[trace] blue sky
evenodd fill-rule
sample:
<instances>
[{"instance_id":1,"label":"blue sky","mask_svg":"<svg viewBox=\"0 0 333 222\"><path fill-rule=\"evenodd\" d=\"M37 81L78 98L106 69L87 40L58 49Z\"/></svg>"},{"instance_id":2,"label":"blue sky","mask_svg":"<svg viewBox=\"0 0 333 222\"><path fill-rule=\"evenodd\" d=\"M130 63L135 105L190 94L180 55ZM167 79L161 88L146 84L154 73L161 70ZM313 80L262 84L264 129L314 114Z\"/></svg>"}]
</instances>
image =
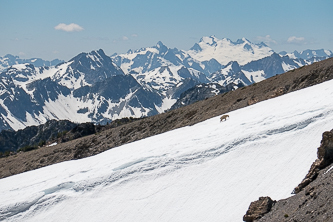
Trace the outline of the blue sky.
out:
<instances>
[{"instance_id":1,"label":"blue sky","mask_svg":"<svg viewBox=\"0 0 333 222\"><path fill-rule=\"evenodd\" d=\"M98 0L91 1L82 0L0 0L0 56L7 54L19 55L22 59L36 57L51 60L56 58L68 60L81 52L87 52L101 48L109 55L116 53L123 53L129 50L152 46L161 41L169 47L187 50L204 36L214 35L218 38L228 38L234 41L244 37L255 43L263 41L277 52L311 49L328 49L333 50L333 12L333 1L329 0L308 1L304 0L236 0L232 1L220 0L207 0L203 1L189 0Z\"/></svg>"}]
</instances>

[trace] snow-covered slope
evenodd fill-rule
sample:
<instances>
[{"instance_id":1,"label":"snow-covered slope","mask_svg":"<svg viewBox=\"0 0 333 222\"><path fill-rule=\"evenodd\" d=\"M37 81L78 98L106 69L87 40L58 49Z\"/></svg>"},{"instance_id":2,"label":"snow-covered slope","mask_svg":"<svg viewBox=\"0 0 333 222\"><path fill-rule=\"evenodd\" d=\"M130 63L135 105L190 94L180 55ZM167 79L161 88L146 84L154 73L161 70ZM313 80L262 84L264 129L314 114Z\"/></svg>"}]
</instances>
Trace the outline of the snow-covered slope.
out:
<instances>
[{"instance_id":1,"label":"snow-covered slope","mask_svg":"<svg viewBox=\"0 0 333 222\"><path fill-rule=\"evenodd\" d=\"M324 83L249 106L229 113L230 119L221 123L218 116L198 124L178 129L118 147L95 156L79 160L65 162L6 178L0 180L0 220L7 221L182 221L241 221L251 201L267 195L275 199L285 198L291 195L293 188L302 180L311 164L316 158L316 149L320 143L322 132L332 129L333 113L333 100L329 99L333 97L333 80Z\"/></svg>"}]
</instances>

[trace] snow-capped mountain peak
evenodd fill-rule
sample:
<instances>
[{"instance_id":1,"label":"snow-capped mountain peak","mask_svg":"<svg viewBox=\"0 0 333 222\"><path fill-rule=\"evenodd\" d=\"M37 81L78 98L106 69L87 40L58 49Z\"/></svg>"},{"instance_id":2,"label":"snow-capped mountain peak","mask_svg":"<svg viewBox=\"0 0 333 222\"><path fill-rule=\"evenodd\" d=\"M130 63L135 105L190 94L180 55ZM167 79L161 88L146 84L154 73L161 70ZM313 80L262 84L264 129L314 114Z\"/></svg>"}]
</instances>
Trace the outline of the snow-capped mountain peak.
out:
<instances>
[{"instance_id":1,"label":"snow-capped mountain peak","mask_svg":"<svg viewBox=\"0 0 333 222\"><path fill-rule=\"evenodd\" d=\"M167 46L166 46L160 41L156 44L156 48L159 49L159 52L162 53L167 51L168 50Z\"/></svg>"},{"instance_id":2,"label":"snow-capped mountain peak","mask_svg":"<svg viewBox=\"0 0 333 222\"><path fill-rule=\"evenodd\" d=\"M240 83L244 85L250 85L251 83L242 70L240 66L237 61L231 61L222 69L212 74L209 78L211 82L219 83L220 85L224 86L228 84L233 83L239 84Z\"/></svg>"},{"instance_id":3,"label":"snow-capped mountain peak","mask_svg":"<svg viewBox=\"0 0 333 222\"><path fill-rule=\"evenodd\" d=\"M195 44L187 53L193 58L197 60L202 62L211 60L213 58L217 60L220 64L225 65L231 61L234 61L236 57L238 62L241 66L249 62L263 58L269 56L273 53L272 49L264 45L251 43L250 41L245 38L240 39L234 42L227 38L219 39L214 36L204 37L199 41L201 42Z\"/></svg>"},{"instance_id":4,"label":"snow-capped mountain peak","mask_svg":"<svg viewBox=\"0 0 333 222\"><path fill-rule=\"evenodd\" d=\"M110 66L114 66L114 65L110 57L106 55L102 49L98 49L100 50L95 50L88 53L81 53L70 60L69 62L74 61L73 66L77 66L77 67L81 66L81 68L88 69L97 69L106 65ZM118 67L113 67L113 69L121 70Z\"/></svg>"},{"instance_id":5,"label":"snow-capped mountain peak","mask_svg":"<svg viewBox=\"0 0 333 222\"><path fill-rule=\"evenodd\" d=\"M112 76L117 75L124 75L123 71L113 63L110 57L106 55L102 49L94 51L87 53L81 53L73 58L67 62L57 66L58 70L54 76L54 78L61 84L71 89L72 88L76 89L83 86L93 84L104 80Z\"/></svg>"}]
</instances>

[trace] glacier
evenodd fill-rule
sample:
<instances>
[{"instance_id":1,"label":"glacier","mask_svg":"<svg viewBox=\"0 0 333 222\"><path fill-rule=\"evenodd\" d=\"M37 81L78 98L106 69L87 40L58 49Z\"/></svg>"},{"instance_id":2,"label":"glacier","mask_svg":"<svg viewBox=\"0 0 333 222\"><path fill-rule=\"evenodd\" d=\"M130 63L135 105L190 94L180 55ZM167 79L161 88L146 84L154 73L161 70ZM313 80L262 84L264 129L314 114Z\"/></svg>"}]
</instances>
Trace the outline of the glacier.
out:
<instances>
[{"instance_id":1,"label":"glacier","mask_svg":"<svg viewBox=\"0 0 333 222\"><path fill-rule=\"evenodd\" d=\"M251 201L256 200L260 196L269 196L273 199L289 198L294 187L304 178L310 165L316 158L316 153L323 132L332 129L333 113L333 89L333 80L326 82L252 105L229 113L230 119L221 123L218 116L194 125L181 128L118 147L88 158L64 162L5 178L0 180L0 220L5 221L212 221L241 221Z\"/></svg>"}]
</instances>

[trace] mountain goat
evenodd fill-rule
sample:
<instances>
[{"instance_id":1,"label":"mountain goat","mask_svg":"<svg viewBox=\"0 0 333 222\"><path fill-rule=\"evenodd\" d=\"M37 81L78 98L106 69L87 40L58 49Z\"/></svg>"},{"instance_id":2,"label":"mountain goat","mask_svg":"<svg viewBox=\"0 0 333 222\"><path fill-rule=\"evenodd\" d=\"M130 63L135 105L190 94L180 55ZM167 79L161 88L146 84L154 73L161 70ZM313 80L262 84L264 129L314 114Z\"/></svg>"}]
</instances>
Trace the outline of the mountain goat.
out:
<instances>
[{"instance_id":1,"label":"mountain goat","mask_svg":"<svg viewBox=\"0 0 333 222\"><path fill-rule=\"evenodd\" d=\"M229 115L223 115L220 117L220 121L221 123L224 119L226 122L227 118L229 118Z\"/></svg>"}]
</instances>

